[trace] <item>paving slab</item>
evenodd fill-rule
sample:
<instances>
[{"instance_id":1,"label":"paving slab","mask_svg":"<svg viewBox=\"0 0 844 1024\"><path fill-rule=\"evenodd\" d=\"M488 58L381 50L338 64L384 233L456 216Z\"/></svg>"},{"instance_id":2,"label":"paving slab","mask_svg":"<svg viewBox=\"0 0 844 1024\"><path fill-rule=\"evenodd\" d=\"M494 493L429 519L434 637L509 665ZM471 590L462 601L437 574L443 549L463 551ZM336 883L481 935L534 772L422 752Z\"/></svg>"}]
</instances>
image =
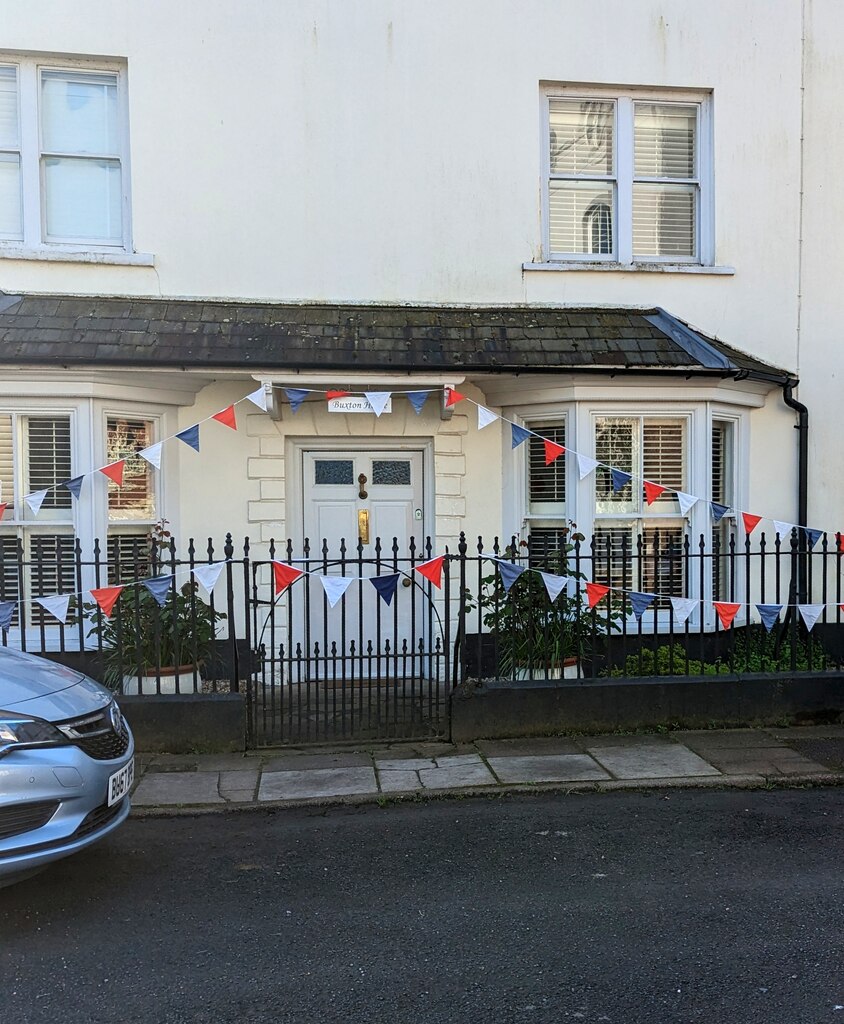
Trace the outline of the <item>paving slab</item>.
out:
<instances>
[{"instance_id":1,"label":"paving slab","mask_svg":"<svg viewBox=\"0 0 844 1024\"><path fill-rule=\"evenodd\" d=\"M583 743L581 750L588 750L590 745L599 745L604 748L612 747L653 746L659 745L666 746L674 745L675 741L667 734L661 733L643 733L629 734L609 734L590 737L583 737Z\"/></svg>"},{"instance_id":2,"label":"paving slab","mask_svg":"<svg viewBox=\"0 0 844 1024\"><path fill-rule=\"evenodd\" d=\"M273 758L264 763L264 772L295 771L303 771L315 769L370 767L373 759L366 753L354 752L327 752L323 753L301 754Z\"/></svg>"},{"instance_id":3,"label":"paving slab","mask_svg":"<svg viewBox=\"0 0 844 1024\"><path fill-rule=\"evenodd\" d=\"M496 780L490 771L479 759L478 762L464 763L420 770L418 774L423 787L427 789L445 789L491 785L496 785ZM440 761L450 761L450 758L441 758Z\"/></svg>"},{"instance_id":4,"label":"paving slab","mask_svg":"<svg viewBox=\"0 0 844 1024\"><path fill-rule=\"evenodd\" d=\"M235 800L239 802L245 802L254 799L260 774L257 768L250 771L221 771L219 777L219 794L228 800Z\"/></svg>"},{"instance_id":5,"label":"paving slab","mask_svg":"<svg viewBox=\"0 0 844 1024\"><path fill-rule=\"evenodd\" d=\"M706 760L725 774L762 774L766 775L785 774L802 774L826 771L823 766L786 747L776 746L767 748L761 747L754 747L743 750L724 748L700 752L706 755Z\"/></svg>"},{"instance_id":6,"label":"paving slab","mask_svg":"<svg viewBox=\"0 0 844 1024\"><path fill-rule=\"evenodd\" d=\"M804 756L811 758L816 762L823 764L826 768L838 771L844 770L844 738L833 738L819 737L792 741L792 745L788 749L794 749Z\"/></svg>"},{"instance_id":7,"label":"paving slab","mask_svg":"<svg viewBox=\"0 0 844 1024\"><path fill-rule=\"evenodd\" d=\"M379 792L373 767L348 767L313 769L301 771L288 770L280 771L263 771L258 793L258 801L322 798L373 793Z\"/></svg>"},{"instance_id":8,"label":"paving slab","mask_svg":"<svg viewBox=\"0 0 844 1024\"><path fill-rule=\"evenodd\" d=\"M132 799L133 805L144 806L189 804L215 804L224 802L218 791L218 774L210 772L162 772L145 775L135 790Z\"/></svg>"},{"instance_id":9,"label":"paving slab","mask_svg":"<svg viewBox=\"0 0 844 1024\"><path fill-rule=\"evenodd\" d=\"M737 729L733 730L679 730L671 733L673 739L695 751L705 748L710 749L738 748L743 749L754 747L770 747L776 745L769 732L759 729Z\"/></svg>"},{"instance_id":10,"label":"paving slab","mask_svg":"<svg viewBox=\"0 0 844 1024\"><path fill-rule=\"evenodd\" d=\"M389 770L383 771L379 770L378 779L381 791L385 793L410 792L418 790L422 787L418 772L414 770Z\"/></svg>"},{"instance_id":11,"label":"paving slab","mask_svg":"<svg viewBox=\"0 0 844 1024\"><path fill-rule=\"evenodd\" d=\"M541 737L534 739L526 738L477 741L476 746L487 758L494 757L547 755L572 754L583 753L584 741L569 737Z\"/></svg>"},{"instance_id":12,"label":"paving slab","mask_svg":"<svg viewBox=\"0 0 844 1024\"><path fill-rule=\"evenodd\" d=\"M427 769L436 767L434 759L422 758L408 758L406 759L376 759L376 765L380 773L387 771L397 770L404 771L415 771L421 769Z\"/></svg>"},{"instance_id":13,"label":"paving slab","mask_svg":"<svg viewBox=\"0 0 844 1024\"><path fill-rule=\"evenodd\" d=\"M489 765L502 783L562 782L571 781L597 781L611 778L608 772L599 766L590 756L583 754L562 754L556 755L497 757L488 758Z\"/></svg>"},{"instance_id":14,"label":"paving slab","mask_svg":"<svg viewBox=\"0 0 844 1024\"><path fill-rule=\"evenodd\" d=\"M254 757L244 756L237 754L211 754L207 755L197 755L194 759L197 771L255 771L259 764Z\"/></svg>"},{"instance_id":15,"label":"paving slab","mask_svg":"<svg viewBox=\"0 0 844 1024\"><path fill-rule=\"evenodd\" d=\"M719 770L682 745L675 743L638 743L625 746L607 746L603 745L586 748L587 752L614 776L620 779L674 778L719 775Z\"/></svg>"}]
</instances>

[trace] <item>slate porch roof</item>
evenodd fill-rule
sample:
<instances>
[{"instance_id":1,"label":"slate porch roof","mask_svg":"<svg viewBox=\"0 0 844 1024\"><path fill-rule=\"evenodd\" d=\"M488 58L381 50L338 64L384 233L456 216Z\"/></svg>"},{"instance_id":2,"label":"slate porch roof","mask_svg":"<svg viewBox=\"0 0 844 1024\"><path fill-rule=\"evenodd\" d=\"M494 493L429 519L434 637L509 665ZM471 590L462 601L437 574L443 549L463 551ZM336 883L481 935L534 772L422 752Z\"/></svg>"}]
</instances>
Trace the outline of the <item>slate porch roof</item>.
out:
<instances>
[{"instance_id":1,"label":"slate porch roof","mask_svg":"<svg viewBox=\"0 0 844 1024\"><path fill-rule=\"evenodd\" d=\"M306 304L258 304L179 300L0 294L0 364L216 369L245 367L254 370L386 370L521 372L566 371L649 371L714 374L729 377L753 377L779 384L791 375L695 330L661 309L511 307L443 307Z\"/></svg>"}]
</instances>

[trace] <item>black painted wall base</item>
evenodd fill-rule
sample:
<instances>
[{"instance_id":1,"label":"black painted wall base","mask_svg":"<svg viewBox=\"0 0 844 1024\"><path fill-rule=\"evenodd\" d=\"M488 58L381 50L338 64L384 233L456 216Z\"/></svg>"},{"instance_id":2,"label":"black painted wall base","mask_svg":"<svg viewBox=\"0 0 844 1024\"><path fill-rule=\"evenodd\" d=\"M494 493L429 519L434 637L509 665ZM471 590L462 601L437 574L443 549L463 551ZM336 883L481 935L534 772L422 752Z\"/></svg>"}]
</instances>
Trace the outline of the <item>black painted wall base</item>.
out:
<instances>
[{"instance_id":1,"label":"black painted wall base","mask_svg":"<svg viewBox=\"0 0 844 1024\"><path fill-rule=\"evenodd\" d=\"M697 728L773 724L789 721L838 720L844 712L844 673L820 673L788 676L718 676L623 680L524 682L488 682L456 691L451 700L451 737L454 742L572 732L594 733L662 727Z\"/></svg>"},{"instance_id":2,"label":"black painted wall base","mask_svg":"<svg viewBox=\"0 0 844 1024\"><path fill-rule=\"evenodd\" d=\"M183 694L117 695L117 700L133 731L137 750L142 752L201 753L236 752L245 750L245 734L246 722L244 697L240 694Z\"/></svg>"}]
</instances>

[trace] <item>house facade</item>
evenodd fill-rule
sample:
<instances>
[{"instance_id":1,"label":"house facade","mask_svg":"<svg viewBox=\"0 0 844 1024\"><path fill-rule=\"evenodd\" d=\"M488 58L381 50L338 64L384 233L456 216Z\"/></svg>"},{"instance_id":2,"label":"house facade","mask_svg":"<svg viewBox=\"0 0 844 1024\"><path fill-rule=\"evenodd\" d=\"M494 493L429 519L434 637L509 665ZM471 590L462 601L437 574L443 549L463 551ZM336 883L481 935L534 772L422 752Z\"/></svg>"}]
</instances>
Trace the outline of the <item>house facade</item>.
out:
<instances>
[{"instance_id":1,"label":"house facade","mask_svg":"<svg viewBox=\"0 0 844 1024\"><path fill-rule=\"evenodd\" d=\"M2 3L0 70L0 416L1 544L39 551L42 590L74 583L49 578L49 552L64 545L129 544L164 517L177 538L244 537L264 553L272 542L355 541L359 531L454 551L460 538L553 537L570 522L611 547L626 537L713 537L710 501L728 508L719 530L737 529L742 510L761 515L769 538L774 520L834 533L844 525L836 411L843 395L837 362L844 200L837 184L844 143L838 104L844 82L843 14L837 0L597 1L593 4L456 2L168 3ZM161 468L130 458L122 488L93 471L163 441ZM169 438L236 402L237 431L202 421L200 452ZM705 572L694 592L717 600L717 583ZM667 489L649 505L639 481L655 481ZM360 396L391 392L380 416ZM59 484L91 473L78 499ZM570 451L547 464L545 439ZM347 391L363 413L327 397ZM430 391L419 412L405 393ZM260 388L268 411L242 399ZM47 489L37 515L24 499ZM533 433L515 446L513 423ZM632 477L617 488L609 466ZM676 492L701 499L684 510Z\"/></svg>"}]
</instances>

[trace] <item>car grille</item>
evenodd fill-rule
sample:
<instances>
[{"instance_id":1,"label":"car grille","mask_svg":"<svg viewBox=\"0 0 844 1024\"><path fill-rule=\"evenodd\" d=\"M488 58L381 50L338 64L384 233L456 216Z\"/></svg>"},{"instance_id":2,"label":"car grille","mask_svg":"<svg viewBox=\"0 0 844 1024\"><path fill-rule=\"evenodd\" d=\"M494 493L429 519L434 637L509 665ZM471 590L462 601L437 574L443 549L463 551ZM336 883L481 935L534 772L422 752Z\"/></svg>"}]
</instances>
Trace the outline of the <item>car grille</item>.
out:
<instances>
[{"instance_id":1,"label":"car grille","mask_svg":"<svg viewBox=\"0 0 844 1024\"><path fill-rule=\"evenodd\" d=\"M74 834L74 838L83 838L95 832L104 827L120 813L126 798L110 807L102 806L90 812L83 820Z\"/></svg>"},{"instance_id":2,"label":"car grille","mask_svg":"<svg viewBox=\"0 0 844 1024\"><path fill-rule=\"evenodd\" d=\"M120 717L119 731L115 732L111 722L110 705L101 711L57 724L57 728L75 745L92 758L98 760L114 760L124 755L129 746L129 734L124 719Z\"/></svg>"},{"instance_id":3,"label":"car grille","mask_svg":"<svg viewBox=\"0 0 844 1024\"><path fill-rule=\"evenodd\" d=\"M40 828L50 820L59 806L59 802L47 801L41 801L0 807L0 841Z\"/></svg>"}]
</instances>

